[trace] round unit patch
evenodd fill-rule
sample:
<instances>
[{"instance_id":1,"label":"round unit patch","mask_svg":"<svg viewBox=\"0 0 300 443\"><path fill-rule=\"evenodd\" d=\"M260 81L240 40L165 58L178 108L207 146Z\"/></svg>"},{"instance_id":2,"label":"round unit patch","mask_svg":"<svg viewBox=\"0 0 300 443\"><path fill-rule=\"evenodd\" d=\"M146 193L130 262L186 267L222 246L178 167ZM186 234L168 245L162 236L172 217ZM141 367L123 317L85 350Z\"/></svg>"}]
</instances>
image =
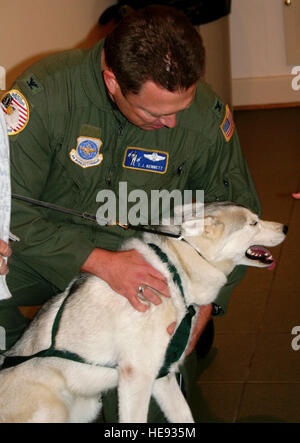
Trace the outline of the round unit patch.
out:
<instances>
[{"instance_id":1,"label":"round unit patch","mask_svg":"<svg viewBox=\"0 0 300 443\"><path fill-rule=\"evenodd\" d=\"M98 165L102 162L103 158L103 154L100 154L100 149L102 145L102 141L99 139L85 136L81 136L77 138L77 145L76 149L72 149L70 152L70 157L72 161L83 168L93 167Z\"/></svg>"},{"instance_id":2,"label":"round unit patch","mask_svg":"<svg viewBox=\"0 0 300 443\"><path fill-rule=\"evenodd\" d=\"M29 118L29 106L27 101L23 95L17 90L9 90L2 98L0 104L4 112L8 135L14 135L20 133L26 126L28 122Z\"/></svg>"},{"instance_id":3,"label":"round unit patch","mask_svg":"<svg viewBox=\"0 0 300 443\"><path fill-rule=\"evenodd\" d=\"M98 147L95 142L90 139L86 140L83 140L78 146L77 151L79 155L83 160L87 160L88 161L92 160L97 156L98 152Z\"/></svg>"}]
</instances>

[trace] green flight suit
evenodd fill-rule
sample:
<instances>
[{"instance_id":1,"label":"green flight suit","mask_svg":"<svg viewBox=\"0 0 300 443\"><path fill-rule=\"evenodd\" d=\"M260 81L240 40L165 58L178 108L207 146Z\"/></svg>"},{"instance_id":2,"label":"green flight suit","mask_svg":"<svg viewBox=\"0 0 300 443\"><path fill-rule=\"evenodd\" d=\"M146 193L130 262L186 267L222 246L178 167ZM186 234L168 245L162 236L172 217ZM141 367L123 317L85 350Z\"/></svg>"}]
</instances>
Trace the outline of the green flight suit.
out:
<instances>
[{"instance_id":1,"label":"green flight suit","mask_svg":"<svg viewBox=\"0 0 300 443\"><path fill-rule=\"evenodd\" d=\"M258 198L228 109L205 83L198 84L195 98L191 107L178 114L176 128L145 131L128 122L108 97L102 76L100 65L103 40L90 50L72 50L48 57L30 68L15 82L12 91L3 97L2 106L9 115L14 97L25 110L25 117L12 124L13 128L10 132L12 192L80 211L96 214L100 204L96 198L99 191L110 190L115 193L118 207L119 183L126 182L128 194L136 189L144 190L150 197L151 190L204 190L206 202L230 200L248 207L256 212L260 211ZM20 242L14 244L7 282L13 297L0 302L0 325L6 329L8 347L19 337L27 323L16 307L41 304L52 295L61 292L79 272L82 265L95 247L117 251L123 241L137 233L117 227L104 227L86 220L13 200L12 205L11 231L20 238ZM244 274L244 267L239 267L234 270L216 302L226 312L229 296L233 288ZM131 148L152 158L148 164L130 163ZM156 169L153 154L163 156L160 169Z\"/></svg>"}]
</instances>

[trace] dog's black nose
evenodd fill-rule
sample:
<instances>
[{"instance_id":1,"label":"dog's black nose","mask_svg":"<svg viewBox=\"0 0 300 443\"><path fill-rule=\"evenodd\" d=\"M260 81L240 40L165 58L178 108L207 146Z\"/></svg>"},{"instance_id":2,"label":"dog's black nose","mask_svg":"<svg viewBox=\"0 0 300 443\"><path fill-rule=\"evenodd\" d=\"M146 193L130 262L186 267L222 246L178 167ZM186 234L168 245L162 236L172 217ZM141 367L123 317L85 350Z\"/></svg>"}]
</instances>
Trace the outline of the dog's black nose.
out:
<instances>
[{"instance_id":1,"label":"dog's black nose","mask_svg":"<svg viewBox=\"0 0 300 443\"><path fill-rule=\"evenodd\" d=\"M288 227L289 226L285 225L283 227L283 233L286 235L288 232Z\"/></svg>"}]
</instances>

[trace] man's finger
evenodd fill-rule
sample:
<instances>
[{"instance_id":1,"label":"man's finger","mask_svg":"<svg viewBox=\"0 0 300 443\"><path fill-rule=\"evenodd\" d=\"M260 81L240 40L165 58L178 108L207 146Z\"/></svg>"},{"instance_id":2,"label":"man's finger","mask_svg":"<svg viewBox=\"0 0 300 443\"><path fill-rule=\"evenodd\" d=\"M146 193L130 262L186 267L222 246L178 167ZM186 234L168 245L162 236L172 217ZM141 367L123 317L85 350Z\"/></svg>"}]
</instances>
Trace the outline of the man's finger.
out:
<instances>
[{"instance_id":1,"label":"man's finger","mask_svg":"<svg viewBox=\"0 0 300 443\"><path fill-rule=\"evenodd\" d=\"M0 240L0 254L1 254L8 257L9 256L11 255L11 249L6 242L4 242L1 238Z\"/></svg>"},{"instance_id":2,"label":"man's finger","mask_svg":"<svg viewBox=\"0 0 300 443\"><path fill-rule=\"evenodd\" d=\"M169 334L169 335L173 335L175 330L176 324L175 320L173 323L172 323L168 326L167 331Z\"/></svg>"},{"instance_id":3,"label":"man's finger","mask_svg":"<svg viewBox=\"0 0 300 443\"><path fill-rule=\"evenodd\" d=\"M142 295L145 299L156 305L158 305L162 303L162 301L159 295L158 294L163 295L157 292L159 291L154 291L153 289L148 286L145 286Z\"/></svg>"},{"instance_id":4,"label":"man's finger","mask_svg":"<svg viewBox=\"0 0 300 443\"><path fill-rule=\"evenodd\" d=\"M127 297L128 300L133 307L135 309L139 311L140 312L144 312L149 309L149 305L144 302L141 301L140 294L137 293L136 295L129 297Z\"/></svg>"},{"instance_id":5,"label":"man's finger","mask_svg":"<svg viewBox=\"0 0 300 443\"><path fill-rule=\"evenodd\" d=\"M161 296L170 297L169 287L168 286L167 282L152 277L152 275L149 275L145 281L143 283L145 287L147 287L160 297Z\"/></svg>"}]
</instances>

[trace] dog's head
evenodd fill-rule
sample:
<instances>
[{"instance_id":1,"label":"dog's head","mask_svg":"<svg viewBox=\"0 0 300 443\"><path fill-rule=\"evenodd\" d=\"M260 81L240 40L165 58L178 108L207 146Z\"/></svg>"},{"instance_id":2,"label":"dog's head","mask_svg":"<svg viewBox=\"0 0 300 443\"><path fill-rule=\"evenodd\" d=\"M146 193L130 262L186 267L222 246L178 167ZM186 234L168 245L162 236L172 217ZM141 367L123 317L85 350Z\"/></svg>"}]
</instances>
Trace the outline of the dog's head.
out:
<instances>
[{"instance_id":1,"label":"dog's head","mask_svg":"<svg viewBox=\"0 0 300 443\"><path fill-rule=\"evenodd\" d=\"M182 234L207 260L215 263L230 260L234 266L242 264L251 266L272 268L275 264L274 259L266 247L276 246L283 241L287 232L287 227L281 223L271 222L260 220L258 216L245 207L239 206L232 203L205 204L203 217L193 216L191 211L190 215L182 222Z\"/></svg>"}]
</instances>

